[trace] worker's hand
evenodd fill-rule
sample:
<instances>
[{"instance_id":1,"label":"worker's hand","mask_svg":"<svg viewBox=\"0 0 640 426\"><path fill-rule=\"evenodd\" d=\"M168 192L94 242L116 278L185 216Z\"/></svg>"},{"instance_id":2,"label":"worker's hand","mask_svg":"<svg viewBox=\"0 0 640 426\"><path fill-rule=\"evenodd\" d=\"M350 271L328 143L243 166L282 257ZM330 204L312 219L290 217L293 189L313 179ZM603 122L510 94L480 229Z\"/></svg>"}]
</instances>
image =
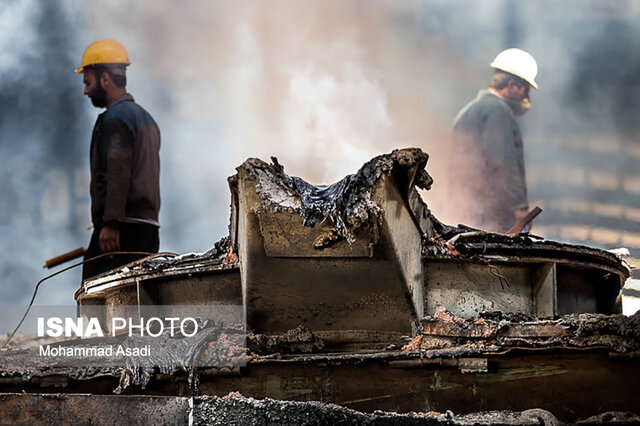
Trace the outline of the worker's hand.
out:
<instances>
[{"instance_id":1,"label":"worker's hand","mask_svg":"<svg viewBox=\"0 0 640 426\"><path fill-rule=\"evenodd\" d=\"M99 238L100 250L104 253L116 251L120 251L119 227L117 222L113 221L108 223L104 225L100 232Z\"/></svg>"},{"instance_id":2,"label":"worker's hand","mask_svg":"<svg viewBox=\"0 0 640 426\"><path fill-rule=\"evenodd\" d=\"M513 211L514 216L516 223L522 219L528 214L529 210L527 209L518 209ZM521 231L522 232L530 232L532 227L532 222L528 223L530 224L525 225Z\"/></svg>"}]
</instances>

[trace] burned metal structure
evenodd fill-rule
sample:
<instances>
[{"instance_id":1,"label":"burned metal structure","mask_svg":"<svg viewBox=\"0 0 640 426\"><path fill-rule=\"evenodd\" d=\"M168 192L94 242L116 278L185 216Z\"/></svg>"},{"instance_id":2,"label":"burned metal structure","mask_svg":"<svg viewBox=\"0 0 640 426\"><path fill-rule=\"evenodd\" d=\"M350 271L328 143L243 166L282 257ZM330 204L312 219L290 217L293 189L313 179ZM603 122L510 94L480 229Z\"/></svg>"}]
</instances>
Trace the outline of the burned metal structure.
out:
<instances>
[{"instance_id":1,"label":"burned metal structure","mask_svg":"<svg viewBox=\"0 0 640 426\"><path fill-rule=\"evenodd\" d=\"M433 181L425 169L429 155L414 147L373 158L356 173L331 186L316 186L286 174L275 158L269 163L256 159L246 160L229 179L231 202L230 233L209 252L169 258L151 257L84 282L76 294L80 316L97 306L241 306L248 347L245 367L198 370L200 394L223 396L236 391L247 397L300 401L321 401L367 412L381 410L401 412L430 411L465 413L492 410L522 411L541 407L563 420L572 421L608 411L637 411L633 390L640 368L636 355L640 349L640 316L622 317L619 293L630 270L617 255L593 248L558 243L527 234L494 234L463 226L451 227L435 219L416 189L429 189ZM47 383L63 383L51 391L106 393L116 383L125 394L167 396L182 408L182 398L195 390L185 377L147 368L148 376L145 382L130 380L122 386L123 368L70 377L68 372L42 366L28 372L6 366L12 355L4 355L0 384L7 391L48 392ZM588 385L589 394L579 391Z\"/></svg>"},{"instance_id":2,"label":"burned metal structure","mask_svg":"<svg viewBox=\"0 0 640 426\"><path fill-rule=\"evenodd\" d=\"M433 217L416 190L416 186L428 189L433 181L424 168L429 157L419 149L406 149L373 158L356 173L333 185L317 187L287 175L276 161L271 165L256 159L247 160L229 180L232 198L230 236L207 254L170 261L150 262L86 282L76 295L80 307L86 304L187 304L200 303L245 305L248 329L258 332L282 332L302 325L315 332L344 336L343 330L354 330L411 334L413 323L442 305L456 315L468 318L485 311L520 312L537 318L584 312L610 314L621 313L619 292L630 271L616 255L601 250L546 241L534 236L494 234L466 228L446 226Z\"/></svg>"}]
</instances>

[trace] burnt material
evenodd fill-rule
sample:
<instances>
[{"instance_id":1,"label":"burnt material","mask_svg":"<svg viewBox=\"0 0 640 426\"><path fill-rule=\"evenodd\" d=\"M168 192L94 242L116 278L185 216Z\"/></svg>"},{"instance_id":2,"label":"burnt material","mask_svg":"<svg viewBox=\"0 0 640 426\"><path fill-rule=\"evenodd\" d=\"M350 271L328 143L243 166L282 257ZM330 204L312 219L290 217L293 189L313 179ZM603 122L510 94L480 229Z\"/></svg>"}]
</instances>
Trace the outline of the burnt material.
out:
<instances>
[{"instance_id":1,"label":"burnt material","mask_svg":"<svg viewBox=\"0 0 640 426\"><path fill-rule=\"evenodd\" d=\"M259 333L282 333L301 324L314 332L333 332L339 334L349 330L361 331L369 336L376 337L371 331L378 331L411 334L412 319L422 315L421 289L422 285L422 269L420 251L421 237L432 233L427 208L416 197L415 184L428 188L432 181L424 169L428 156L419 149L404 149L377 157L367 163L356 173L331 186L313 186L297 178L287 176L277 161L270 165L252 158L239 167L237 176L230 180L232 193L232 241L239 253L243 296L249 329ZM417 215L412 208L423 206Z\"/></svg>"},{"instance_id":2,"label":"burnt material","mask_svg":"<svg viewBox=\"0 0 640 426\"><path fill-rule=\"evenodd\" d=\"M414 187L430 188L432 181L425 169L428 155L416 148L407 148L373 158L355 173L332 185L315 186L284 173L284 168L274 159L271 165L257 159L248 159L229 180L232 201L230 235L205 254L190 254L171 259L153 259L85 283L76 296L80 304L244 304L250 328L258 333L271 332L282 333L301 324L313 331L350 330L411 333L411 324L442 305L459 316L470 318L485 310L515 311L539 318L582 312L613 314L621 312L620 290L630 270L617 255L601 250L549 241L527 234L508 235L484 232L461 225L454 227L443 224L434 218Z\"/></svg>"},{"instance_id":3,"label":"burnt material","mask_svg":"<svg viewBox=\"0 0 640 426\"><path fill-rule=\"evenodd\" d=\"M508 408L520 413L502 412L472 421L554 424L612 411L636 410L635 386L640 372L640 316L621 317L618 296L630 269L617 255L593 248L558 243L527 234L510 235L490 233L460 225L452 228L433 217L415 187L428 189L433 181L424 169L428 155L412 147L373 158L356 173L330 186L316 186L287 175L275 158L270 164L257 159L246 160L229 180L231 195L230 234L207 253L185 255L167 260L149 260L84 283L76 295L82 313L97 305L206 305L216 312L230 305L239 309L247 334L246 366L198 367L191 362L196 351L225 355L239 353L236 346L221 338L184 347L181 368L171 368L166 356L146 364L127 361L110 369L91 370L12 365L1 370L0 382L5 390L35 392L50 391L110 393L120 385L123 392L179 396L228 394L234 390L256 398L274 398L263 402L236 396L192 399L192 419L201 422L255 419L300 423L307 421L401 424L405 421L454 424L460 417L441 413L449 410L461 414ZM387 410L410 414L388 416L375 410ZM625 421L625 415L613 414L604 417ZM340 404L333 407L307 401Z\"/></svg>"},{"instance_id":4,"label":"burnt material","mask_svg":"<svg viewBox=\"0 0 640 426\"><path fill-rule=\"evenodd\" d=\"M258 400L235 393L222 397L199 397L191 399L184 397L75 395L53 394L0 394L0 403L4 408L0 413L0 424L28 424L39 423L44 419L53 424L79 424L108 425L126 423L130 424L221 425L254 425L279 424L313 425L324 424L344 425L348 424L389 425L442 425L453 426L492 425L563 425L551 412L540 409L532 409L519 412L507 411L495 411L463 415L455 414L451 411L441 412L417 412L402 414L381 411L369 414L334 405L314 402L286 402L269 399ZM625 412L607 412L575 422L581 425L609 424L619 426L640 423L640 417Z\"/></svg>"},{"instance_id":5,"label":"burnt material","mask_svg":"<svg viewBox=\"0 0 640 426\"><path fill-rule=\"evenodd\" d=\"M270 399L258 400L251 398L246 398L238 393L221 398L197 398L194 420L194 425L223 425L232 424L255 425L276 424L321 425L365 424L372 425L445 425L456 426L484 424L521 425L559 424L558 420L550 413L544 410L530 410L519 413L503 411L457 416L450 411L445 413L431 412L415 412L404 414L378 412L369 414L347 409L337 405L312 402L301 403L276 401ZM634 415L631 419L637 419Z\"/></svg>"},{"instance_id":6,"label":"burnt material","mask_svg":"<svg viewBox=\"0 0 640 426\"><path fill-rule=\"evenodd\" d=\"M426 317L421 322L423 331L404 349L409 350L417 349L427 356L437 356L439 353L432 350L446 348L459 348L464 356L469 345L473 346L474 350L481 351L485 347L489 352L498 349L503 352L518 348L573 348L577 349L602 348L630 357L638 355L640 350L640 312L630 318L619 314L610 316L587 314L577 314L564 316L556 319L542 320L527 317L523 315L505 314L498 312L482 313L477 319L465 319L457 317L443 308L438 308L435 315Z\"/></svg>"},{"instance_id":7,"label":"burnt material","mask_svg":"<svg viewBox=\"0 0 640 426\"><path fill-rule=\"evenodd\" d=\"M429 189L434 181L424 169L428 160L429 156L417 147L407 149L395 150L390 154L380 155L365 163L355 174L347 176L340 181L331 185L313 185L299 178L286 175L282 166L272 157L274 163L269 165L257 159L250 159L245 164L253 169L254 175L259 170L273 176L274 180L280 180L291 197L299 200L295 207L303 218L302 225L312 227L319 221L331 220L340 236L350 242L350 228L357 228L378 217L379 208L371 199L371 194L375 185L383 175L394 176L406 197L413 189L414 185L424 189ZM273 194L268 193L269 188L258 186L264 197L273 201Z\"/></svg>"},{"instance_id":8,"label":"burnt material","mask_svg":"<svg viewBox=\"0 0 640 426\"><path fill-rule=\"evenodd\" d=\"M471 317L484 310L497 310L521 312L531 316L543 317L582 312L609 314L621 313L620 291L630 272L628 265L618 256L603 250L545 240L528 234L509 235L492 233L461 227L435 226L442 234L423 239L423 253L425 268L425 312L431 314L437 306L444 305L458 316Z\"/></svg>"},{"instance_id":9,"label":"burnt material","mask_svg":"<svg viewBox=\"0 0 640 426\"><path fill-rule=\"evenodd\" d=\"M264 354L283 353L287 354L294 353L311 353L321 351L325 346L323 341L303 326L300 326L281 334L276 334L266 335L249 333L247 337L247 342L249 350L256 354Z\"/></svg>"},{"instance_id":10,"label":"burnt material","mask_svg":"<svg viewBox=\"0 0 640 426\"><path fill-rule=\"evenodd\" d=\"M0 378L7 379L17 378L24 383L47 381L52 378L63 379L59 384L66 384L70 379L81 380L89 380L101 377L119 377L117 387L111 390L115 393L121 393L131 386L144 390L153 377L165 375L172 376L179 372L187 374L189 386L193 392L197 392L198 379L197 370L206 368L229 369L245 365L247 360L247 349L245 343L245 332L242 325L216 325L208 321L203 321L194 336L173 335L167 330L161 335L155 337L122 335L114 337L94 338L58 342L47 345L52 348L61 348L80 353L87 348L103 348L112 347L112 354L104 356L94 353L80 357L76 357L63 353L43 357L40 349L19 350L17 349L5 351L0 355ZM134 351L147 347L149 352L140 354ZM121 348L122 353L117 352L113 347Z\"/></svg>"}]
</instances>

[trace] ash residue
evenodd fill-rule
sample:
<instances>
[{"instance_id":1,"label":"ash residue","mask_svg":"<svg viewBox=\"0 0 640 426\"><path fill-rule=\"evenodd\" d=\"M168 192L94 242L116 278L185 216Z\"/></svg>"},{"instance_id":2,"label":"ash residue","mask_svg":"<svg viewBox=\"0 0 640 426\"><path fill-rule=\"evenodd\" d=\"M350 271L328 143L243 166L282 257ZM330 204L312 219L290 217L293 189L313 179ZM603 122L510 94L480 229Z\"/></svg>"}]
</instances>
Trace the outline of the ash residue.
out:
<instances>
[{"instance_id":1,"label":"ash residue","mask_svg":"<svg viewBox=\"0 0 640 426\"><path fill-rule=\"evenodd\" d=\"M505 234L482 231L461 225L454 227L444 225L432 217L435 235L423 238L422 255L426 257L449 258L477 258L487 254L502 254L513 253L517 254L521 250L531 255L542 255L551 254L555 256L559 254L563 257L576 258L585 257L598 258L598 262L605 263L617 268L624 274L629 274L631 267L618 255L605 250L581 245L563 243L546 239L542 237L527 233L515 234Z\"/></svg>"},{"instance_id":2,"label":"ash residue","mask_svg":"<svg viewBox=\"0 0 640 426\"><path fill-rule=\"evenodd\" d=\"M433 181L424 169L429 156L417 147L408 149L394 150L392 153L378 156L364 164L360 170L331 185L312 185L300 178L287 175L275 158L271 165L257 159L249 159L240 167L246 167L252 177L258 180L257 188L261 196L271 209L299 212L303 219L303 225L312 227L319 221L331 220L340 236L350 242L349 228L357 228L378 218L380 208L371 199L373 187L383 175L392 175L406 197L417 186L424 189L429 189Z\"/></svg>"},{"instance_id":3,"label":"ash residue","mask_svg":"<svg viewBox=\"0 0 640 426\"><path fill-rule=\"evenodd\" d=\"M604 345L619 353L630 353L640 350L640 311L629 317L620 314L611 316L592 314L575 314L562 317L558 322L558 325L567 327L574 332L574 337L571 342L586 346Z\"/></svg>"},{"instance_id":4,"label":"ash residue","mask_svg":"<svg viewBox=\"0 0 640 426\"><path fill-rule=\"evenodd\" d=\"M175 267L193 265L200 263L205 263L211 266L226 264L231 264L237 262L237 254L233 251L229 237L227 236L217 241L211 249L204 253L188 253L173 257L156 257L144 260L136 266L145 271L160 271L164 269Z\"/></svg>"},{"instance_id":5,"label":"ash residue","mask_svg":"<svg viewBox=\"0 0 640 426\"><path fill-rule=\"evenodd\" d=\"M222 369L245 366L247 359L246 336L242 325L217 325L208 320L199 324L197 333L193 336L184 336L176 329L172 337L169 330L157 337L147 336L120 336L105 338L81 339L63 342L51 346L61 346L80 350L84 347L112 347L112 354L106 356L81 354L73 357L63 355L41 356L37 349L21 350L4 350L0 355L0 377L21 377L22 382L29 383L34 377L61 376L78 379L90 378L104 375L120 378L115 393L121 393L130 386L134 385L144 389L156 374L173 375L178 372L187 372L192 391L196 392L198 383L197 371L200 367ZM150 348L148 354L133 352L146 347ZM123 353L118 353L116 348L122 348Z\"/></svg>"},{"instance_id":6,"label":"ash residue","mask_svg":"<svg viewBox=\"0 0 640 426\"><path fill-rule=\"evenodd\" d=\"M321 351L324 347L324 341L303 326L299 326L282 334L266 335L249 333L247 337L247 345L251 352L258 354L266 354L281 353L285 354L296 353L311 353Z\"/></svg>"},{"instance_id":7,"label":"ash residue","mask_svg":"<svg viewBox=\"0 0 640 426\"><path fill-rule=\"evenodd\" d=\"M520 314L504 314L499 312L481 313L477 319L465 319L459 318L441 309L434 315L422 319L422 333L405 347L405 351L418 348L423 352L427 351L432 356L448 356L442 351L461 349L466 353L494 352L498 349L502 351L517 347L560 348L604 348L617 353L631 356L640 350L640 312L630 317L622 315L580 314L567 315L554 319L536 319Z\"/></svg>"},{"instance_id":8,"label":"ash residue","mask_svg":"<svg viewBox=\"0 0 640 426\"><path fill-rule=\"evenodd\" d=\"M591 426L607 424L605 425L627 426L636 425L640 424L640 416L634 414L629 412L606 412L584 419L576 421L574 425L586 426Z\"/></svg>"},{"instance_id":9,"label":"ash residue","mask_svg":"<svg viewBox=\"0 0 640 426\"><path fill-rule=\"evenodd\" d=\"M454 245L448 244L446 240L437 234L431 237L426 237L423 239L422 250L422 256L447 257L456 257L460 256L460 252L456 249Z\"/></svg>"},{"instance_id":10,"label":"ash residue","mask_svg":"<svg viewBox=\"0 0 640 426\"><path fill-rule=\"evenodd\" d=\"M476 254L474 250L469 248L471 244L496 244L526 248L534 246L540 238L526 234L519 234L511 235L487 232L467 227L463 225L458 225L458 227L451 227L438 222L434 222L434 229L436 233L432 238L423 238L423 246L422 253L424 256L447 257L466 257ZM543 242L547 244L561 244L548 241Z\"/></svg>"},{"instance_id":11,"label":"ash residue","mask_svg":"<svg viewBox=\"0 0 640 426\"><path fill-rule=\"evenodd\" d=\"M22 383L26 385L35 379L49 377L64 377L79 380L108 376L119 377L123 371L123 367L93 367L89 366L77 367L48 367L44 366L36 367L23 367L13 366L9 367L3 365L0 374L1 378L19 377ZM30 354L31 360L34 356L33 353ZM13 356L18 355L14 353Z\"/></svg>"},{"instance_id":12,"label":"ash residue","mask_svg":"<svg viewBox=\"0 0 640 426\"><path fill-rule=\"evenodd\" d=\"M546 410L538 409L527 410L522 412L496 411L460 415L456 415L449 411L445 413L433 412L414 412L403 414L378 411L371 413L364 413L333 404L327 404L319 402L299 402L246 398L239 394L235 393L222 397L197 397L194 401L194 425L321 425L384 425L388 426L423 425L555 425L562 424L555 416Z\"/></svg>"},{"instance_id":13,"label":"ash residue","mask_svg":"<svg viewBox=\"0 0 640 426\"><path fill-rule=\"evenodd\" d=\"M231 246L231 242L229 236L225 236L215 243L213 247L204 254L204 256L214 258L219 258L227 254Z\"/></svg>"},{"instance_id":14,"label":"ash residue","mask_svg":"<svg viewBox=\"0 0 640 426\"><path fill-rule=\"evenodd\" d=\"M537 320L533 317L525 314L521 312L513 312L491 311L487 311L479 313L478 318L482 320L488 320L496 322L514 323L515 322L529 322Z\"/></svg>"},{"instance_id":15,"label":"ash residue","mask_svg":"<svg viewBox=\"0 0 640 426\"><path fill-rule=\"evenodd\" d=\"M441 342L434 342L427 339L423 338L420 343L426 347L420 351L420 357L429 359L442 358L457 358L478 355L484 355L503 352L504 348L499 345L481 342L482 343L469 343L447 346ZM430 348L437 345L439 344L446 347L434 348Z\"/></svg>"},{"instance_id":16,"label":"ash residue","mask_svg":"<svg viewBox=\"0 0 640 426\"><path fill-rule=\"evenodd\" d=\"M149 356L126 357L118 388L113 392L120 393L131 385L137 385L144 389L155 373L172 375L178 371L186 371L189 375L189 383L196 394L198 386L197 367L234 367L246 364L246 351L244 329L241 325L235 326L217 326L208 321L204 321L198 328L196 336L187 337L183 336L171 337L167 334L157 337L138 337L126 339L123 343L124 348L139 348L149 345L151 349Z\"/></svg>"},{"instance_id":17,"label":"ash residue","mask_svg":"<svg viewBox=\"0 0 640 426\"><path fill-rule=\"evenodd\" d=\"M624 264L619 256L608 251L582 245L563 243L551 240L547 240L542 237L527 233L515 234L505 234L488 232L474 229L459 225L458 229L449 227L445 233L441 235L449 245L452 245L464 255L476 254L478 246L486 247L488 245L494 245L506 248L510 247L517 248L528 248L545 250L563 250L567 253L580 252L586 252L598 255L618 264Z\"/></svg>"},{"instance_id":18,"label":"ash residue","mask_svg":"<svg viewBox=\"0 0 640 426\"><path fill-rule=\"evenodd\" d=\"M172 253L159 253L136 261L105 273L93 278L92 280L109 276L113 276L121 274L130 275L154 273L162 273L162 271L173 268L206 267L210 268L219 266L221 269L233 268L237 265L239 259L237 254L233 249L229 237L224 237L215 243L213 248L204 253L187 253L179 255Z\"/></svg>"}]
</instances>

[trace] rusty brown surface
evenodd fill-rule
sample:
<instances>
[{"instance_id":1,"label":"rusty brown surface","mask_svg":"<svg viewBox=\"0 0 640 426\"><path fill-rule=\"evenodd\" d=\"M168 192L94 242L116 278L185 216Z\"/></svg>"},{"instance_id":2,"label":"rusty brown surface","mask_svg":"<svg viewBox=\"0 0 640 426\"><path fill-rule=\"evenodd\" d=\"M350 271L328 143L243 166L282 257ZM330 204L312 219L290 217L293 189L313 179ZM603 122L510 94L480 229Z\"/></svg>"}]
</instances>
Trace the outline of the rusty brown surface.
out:
<instances>
[{"instance_id":1,"label":"rusty brown surface","mask_svg":"<svg viewBox=\"0 0 640 426\"><path fill-rule=\"evenodd\" d=\"M481 314L478 319L461 319L448 312L443 308L439 308L435 315L423 318L421 335L406 347L412 349L417 347L424 351L436 349L458 347L470 344L480 347L508 349L512 347L577 348L602 347L623 354L629 354L640 350L640 313L630 317L619 315L575 314L567 315L554 319L538 319L516 314L503 314L499 312Z\"/></svg>"},{"instance_id":2,"label":"rusty brown surface","mask_svg":"<svg viewBox=\"0 0 640 426\"><path fill-rule=\"evenodd\" d=\"M233 252L233 247L229 245L225 254L222 260L222 264L228 265L229 264L236 264L239 260L237 253Z\"/></svg>"},{"instance_id":3,"label":"rusty brown surface","mask_svg":"<svg viewBox=\"0 0 640 426\"><path fill-rule=\"evenodd\" d=\"M635 409L634 386L640 371L640 316L585 314L557 316L566 312L620 312L613 302L630 270L618 256L602 250L547 241L528 234L508 235L444 225L434 217L413 187L428 189L433 181L425 170L428 155L417 149L403 149L374 158L355 174L328 188L316 187L286 174L275 158L271 164L255 159L247 160L229 181L232 200L230 235L208 253L143 263L130 270L114 272L84 286L113 285L120 293L111 302L134 301L133 283L149 284L149 300L182 303L199 297L219 303L221 299L243 303L249 328L247 367L172 370L163 366L146 365L144 380L131 380L123 392L183 396L192 394L224 395L237 390L250 397L297 401L319 401L370 412L377 410L472 413L477 411L547 409L562 419L574 420L610 410ZM123 369L60 369L24 364L0 369L0 389L33 391L110 393L122 381ZM219 340L204 350L237 353L235 349ZM242 399L231 400L250 412L262 412ZM223 409L217 400L206 400L204 411ZM480 313L494 306L505 311L526 313ZM437 306L441 299L451 311Z\"/></svg>"},{"instance_id":4,"label":"rusty brown surface","mask_svg":"<svg viewBox=\"0 0 640 426\"><path fill-rule=\"evenodd\" d=\"M494 233L468 228L462 225L458 227L452 227L440 224L438 238L434 240L425 239L423 246L423 254L428 257L434 257L438 258L447 257L471 258L476 255L494 255L513 256L525 261L529 258L574 260L610 268L612 272L620 274L627 278L630 273L630 267L621 257L608 251L586 246L557 242L533 235L527 234L506 234Z\"/></svg>"},{"instance_id":5,"label":"rusty brown surface","mask_svg":"<svg viewBox=\"0 0 640 426\"><path fill-rule=\"evenodd\" d=\"M298 178L284 174L280 165L250 159L238 168L238 183L237 204L231 208L238 213L238 249L240 258L242 288L246 306L248 329L263 334L281 333L300 324L315 332L339 332L350 330L412 333L411 323L416 311L409 287L415 287L417 293L421 284L421 261L419 249L401 256L397 247L419 247L421 235L404 204L395 178L404 176L405 182L415 170L423 170L427 155L417 150L412 154L399 156L404 163L400 164L394 153L377 157L367 163L355 174L327 187L311 185ZM404 215L400 222L395 214L384 218L380 213L392 203ZM392 237L409 235L412 244L400 244ZM390 219L400 223L396 233L390 231ZM412 259L411 269L403 261Z\"/></svg>"},{"instance_id":6,"label":"rusty brown surface","mask_svg":"<svg viewBox=\"0 0 640 426\"><path fill-rule=\"evenodd\" d=\"M283 333L267 335L249 333L247 337L247 342L248 348L254 355L280 353L307 353L320 352L324 347L324 342L313 333L304 327L300 326L296 328Z\"/></svg>"},{"instance_id":7,"label":"rusty brown surface","mask_svg":"<svg viewBox=\"0 0 640 426\"><path fill-rule=\"evenodd\" d=\"M322 401L365 412L380 410L408 413L414 411L451 411L460 414L491 410L521 411L536 408L546 409L562 420L583 418L607 411L633 411L636 407L635 388L640 369L638 358L612 357L606 351L594 349L570 352L565 349L539 348L533 352L515 348L507 354L491 353L486 346L474 352L474 348L468 347L455 351L440 350L439 356L429 358L429 353L386 351L345 354L269 354L251 359L246 367L236 371L200 370L198 395L225 395L235 390L255 398L297 401ZM118 382L118 371L78 371L74 378L69 374L29 370L22 376L3 376L0 380L0 388L6 392L50 392L110 394ZM144 389L132 385L125 391L130 394L190 396L190 388L187 374L155 374Z\"/></svg>"},{"instance_id":8,"label":"rusty brown surface","mask_svg":"<svg viewBox=\"0 0 640 426\"><path fill-rule=\"evenodd\" d=\"M385 299L384 305L374 309L402 313L383 321L391 327L408 333L405 325L411 315L415 321L439 304L443 304L460 316L468 317L488 309L523 311L529 315L548 316L577 312L618 313L621 308L616 298L629 270L620 257L602 250L548 241L527 234L507 235L442 224L433 216L414 187L429 188L432 181L425 169L429 155L416 148L406 148L375 157L354 174L333 185L315 186L284 173L284 168L274 158L272 164L256 159L249 159L238 167L238 174L229 179L232 202L230 234L204 255L184 255L174 259L157 259L143 262L125 271L117 271L86 283L76 296L79 301L99 303L101 295L88 290L122 288L122 297L112 297L112 303L135 302L132 286L138 282L177 280L199 275L237 271L248 303L257 300L259 306L247 307L248 317L257 330L283 331L301 324L316 330L350 328L341 311L362 305L363 298L350 297L344 305L313 290L336 282L346 296L355 294L354 282L368 282L372 292ZM276 298L281 297L271 287L276 287L291 295L286 303L303 308L291 313L276 301L268 301L262 290ZM307 317L304 312L317 308L322 301L330 307L317 316ZM369 263L357 263L354 259L370 259ZM405 295L411 298L411 305L404 302ZM362 320L352 327L363 328ZM286 274L292 270L297 271L296 276ZM276 318L284 308L283 318ZM365 320L375 322L375 316Z\"/></svg>"}]
</instances>

